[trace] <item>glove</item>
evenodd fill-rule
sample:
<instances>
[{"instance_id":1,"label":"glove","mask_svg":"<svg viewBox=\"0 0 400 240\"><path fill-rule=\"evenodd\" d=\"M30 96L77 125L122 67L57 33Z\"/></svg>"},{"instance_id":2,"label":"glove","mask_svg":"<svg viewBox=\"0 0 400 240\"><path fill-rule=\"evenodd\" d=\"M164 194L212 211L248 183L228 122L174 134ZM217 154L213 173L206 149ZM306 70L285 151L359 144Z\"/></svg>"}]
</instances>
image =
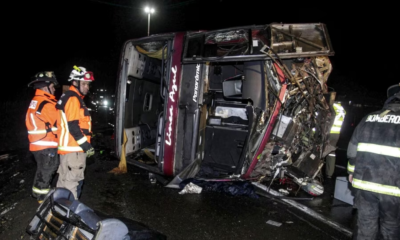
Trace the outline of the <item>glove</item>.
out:
<instances>
[{"instance_id":1,"label":"glove","mask_svg":"<svg viewBox=\"0 0 400 240\"><path fill-rule=\"evenodd\" d=\"M87 157L92 157L90 156L94 155L95 151L93 147L92 148L91 144L86 141L84 143L79 146L83 149L82 150L87 154Z\"/></svg>"},{"instance_id":2,"label":"glove","mask_svg":"<svg viewBox=\"0 0 400 240\"><path fill-rule=\"evenodd\" d=\"M94 155L95 154L95 150L93 147L91 148L87 151L86 150L87 158L88 158Z\"/></svg>"}]
</instances>

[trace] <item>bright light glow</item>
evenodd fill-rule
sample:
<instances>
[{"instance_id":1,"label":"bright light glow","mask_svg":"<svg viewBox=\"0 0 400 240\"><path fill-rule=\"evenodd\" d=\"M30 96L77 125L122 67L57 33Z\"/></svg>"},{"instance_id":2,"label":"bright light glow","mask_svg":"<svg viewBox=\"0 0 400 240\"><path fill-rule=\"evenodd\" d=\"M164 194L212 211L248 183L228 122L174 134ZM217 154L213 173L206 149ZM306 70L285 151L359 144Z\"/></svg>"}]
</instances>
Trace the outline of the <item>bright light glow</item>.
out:
<instances>
[{"instance_id":1,"label":"bright light glow","mask_svg":"<svg viewBox=\"0 0 400 240\"><path fill-rule=\"evenodd\" d=\"M107 99L106 101L105 99L103 103L106 107L108 104Z\"/></svg>"},{"instance_id":2,"label":"bright light glow","mask_svg":"<svg viewBox=\"0 0 400 240\"><path fill-rule=\"evenodd\" d=\"M155 11L155 9L154 8L150 8L147 6L148 7L144 7L146 8L144 9L146 13L154 13Z\"/></svg>"}]
</instances>

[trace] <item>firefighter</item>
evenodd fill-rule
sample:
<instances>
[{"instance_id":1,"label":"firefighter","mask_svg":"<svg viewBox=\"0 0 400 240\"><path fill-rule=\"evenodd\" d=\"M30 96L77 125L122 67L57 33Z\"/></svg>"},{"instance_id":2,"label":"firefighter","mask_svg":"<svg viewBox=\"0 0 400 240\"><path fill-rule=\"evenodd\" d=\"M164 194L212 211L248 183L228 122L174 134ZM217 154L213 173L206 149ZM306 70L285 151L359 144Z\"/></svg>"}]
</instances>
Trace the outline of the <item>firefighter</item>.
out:
<instances>
[{"instance_id":1,"label":"firefighter","mask_svg":"<svg viewBox=\"0 0 400 240\"><path fill-rule=\"evenodd\" d=\"M358 228L355 234L356 239L376 239L378 232L382 235L383 239L400 239L400 85L394 85L388 88L388 98L385 103L382 110L371 113L364 117L356 128L349 143L347 153L349 160L348 164L349 180L357 191L354 202L358 212L357 222Z\"/></svg>"},{"instance_id":2,"label":"firefighter","mask_svg":"<svg viewBox=\"0 0 400 240\"><path fill-rule=\"evenodd\" d=\"M334 110L336 114L335 117L333 125L331 128L330 133L329 139L332 146L336 146L340 136L340 133L341 129L346 113L345 109L342 107L340 102L335 102L333 105ZM325 167L326 172L326 176L329 180L330 179L334 173L335 168L336 156L335 152L332 152L326 156L326 169Z\"/></svg>"},{"instance_id":3,"label":"firefighter","mask_svg":"<svg viewBox=\"0 0 400 240\"><path fill-rule=\"evenodd\" d=\"M59 123L58 116L58 112L55 107L57 101L54 95L55 93L55 88L59 85L53 72L49 71L44 71L36 74L28 85L28 87L33 87L36 91L34 96L29 105L26 115L26 125L28 132L28 138L30 143L29 148L33 155L37 164L37 168L32 189L32 196L36 198L40 204L44 199L44 198L50 190L51 183L59 165L59 158L57 152L58 141L57 126Z\"/></svg>"},{"instance_id":4,"label":"firefighter","mask_svg":"<svg viewBox=\"0 0 400 240\"><path fill-rule=\"evenodd\" d=\"M87 108L83 100L84 96L89 92L90 83L94 80L93 73L85 69L87 68L74 66L68 80L71 84L69 90L63 93L56 105L61 117L58 151L60 155L60 165L58 170L59 176L57 186L69 189L74 194L74 198L78 200L84 177L84 172L86 165L86 158L91 156L95 153L94 149L90 143L91 137L91 117Z\"/></svg>"}]
</instances>

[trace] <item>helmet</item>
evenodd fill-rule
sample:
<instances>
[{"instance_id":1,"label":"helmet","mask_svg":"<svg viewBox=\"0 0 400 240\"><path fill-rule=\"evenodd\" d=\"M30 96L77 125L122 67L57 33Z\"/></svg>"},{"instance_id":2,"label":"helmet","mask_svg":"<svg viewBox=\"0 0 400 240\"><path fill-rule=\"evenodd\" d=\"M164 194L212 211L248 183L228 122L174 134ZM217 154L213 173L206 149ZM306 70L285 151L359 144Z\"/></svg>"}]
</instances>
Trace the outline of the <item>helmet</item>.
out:
<instances>
[{"instance_id":1,"label":"helmet","mask_svg":"<svg viewBox=\"0 0 400 240\"><path fill-rule=\"evenodd\" d=\"M387 90L387 96L388 98L393 96L397 94L399 94L400 90L400 83L398 84L397 84L390 86Z\"/></svg>"},{"instance_id":2,"label":"helmet","mask_svg":"<svg viewBox=\"0 0 400 240\"><path fill-rule=\"evenodd\" d=\"M94 81L93 72L89 71L86 71L86 68L82 67L79 67L75 66L72 68L74 68L70 74L68 81L74 81L72 80L83 81Z\"/></svg>"},{"instance_id":3,"label":"helmet","mask_svg":"<svg viewBox=\"0 0 400 240\"><path fill-rule=\"evenodd\" d=\"M55 75L53 71L41 71L43 72L38 72L33 78L32 76L32 80L29 84L28 82L28 87L32 87L31 86L36 89L48 86L52 83L53 83L55 87L58 87L59 85Z\"/></svg>"}]
</instances>

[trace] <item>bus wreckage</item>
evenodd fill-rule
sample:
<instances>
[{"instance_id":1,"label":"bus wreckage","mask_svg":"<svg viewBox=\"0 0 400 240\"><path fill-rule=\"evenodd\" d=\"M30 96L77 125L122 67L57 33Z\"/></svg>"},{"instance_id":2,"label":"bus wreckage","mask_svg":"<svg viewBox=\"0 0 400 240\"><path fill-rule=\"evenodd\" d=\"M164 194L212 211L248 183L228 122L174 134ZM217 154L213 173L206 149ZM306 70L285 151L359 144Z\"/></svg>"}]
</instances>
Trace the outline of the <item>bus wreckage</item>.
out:
<instances>
[{"instance_id":1,"label":"bus wreckage","mask_svg":"<svg viewBox=\"0 0 400 240\"><path fill-rule=\"evenodd\" d=\"M321 23L290 24L274 23L266 25L237 27L210 31L182 32L155 35L126 41L122 49L117 84L116 119L115 130L116 154L120 157L125 154L127 162L148 170L151 175L170 177L179 177L180 181L188 177L200 177L204 179L258 180L269 179L268 184L277 179L289 178L314 197L323 193L323 187L316 178L319 174L324 163L324 157L336 149L329 142L329 134L335 118L335 112L332 106L335 99L335 92L330 92L327 83L332 67L329 57L334 55L326 25ZM143 156L150 158L152 162L148 164L142 162Z\"/></svg>"}]
</instances>

